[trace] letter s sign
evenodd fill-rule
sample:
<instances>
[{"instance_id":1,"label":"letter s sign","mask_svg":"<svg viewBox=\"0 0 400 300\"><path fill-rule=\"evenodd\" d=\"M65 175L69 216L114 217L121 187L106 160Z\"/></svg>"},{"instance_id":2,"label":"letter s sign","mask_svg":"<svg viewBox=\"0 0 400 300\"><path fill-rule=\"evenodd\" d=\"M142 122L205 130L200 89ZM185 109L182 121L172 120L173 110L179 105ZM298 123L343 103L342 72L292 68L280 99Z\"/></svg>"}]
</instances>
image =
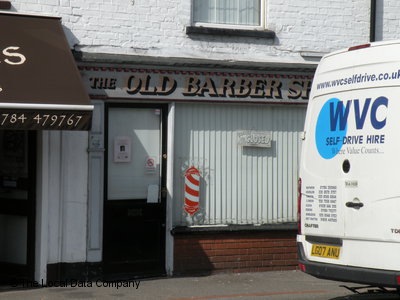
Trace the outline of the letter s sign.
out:
<instances>
[{"instance_id":1,"label":"letter s sign","mask_svg":"<svg viewBox=\"0 0 400 300\"><path fill-rule=\"evenodd\" d=\"M12 46L6 48L1 52L6 56L10 58L10 59L7 58L3 61L10 65L21 65L25 63L26 59L26 58L23 54L15 52L12 52L20 49L20 47ZM12 57L12 61L11 59Z\"/></svg>"}]
</instances>

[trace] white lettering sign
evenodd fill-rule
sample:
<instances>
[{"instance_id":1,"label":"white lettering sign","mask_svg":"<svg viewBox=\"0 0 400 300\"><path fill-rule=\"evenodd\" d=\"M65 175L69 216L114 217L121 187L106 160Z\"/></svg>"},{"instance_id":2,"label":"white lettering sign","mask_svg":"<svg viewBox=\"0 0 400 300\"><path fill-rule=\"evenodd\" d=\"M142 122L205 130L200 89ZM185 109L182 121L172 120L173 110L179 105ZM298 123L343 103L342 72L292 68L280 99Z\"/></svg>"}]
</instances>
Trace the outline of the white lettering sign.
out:
<instances>
[{"instance_id":1,"label":"white lettering sign","mask_svg":"<svg viewBox=\"0 0 400 300\"><path fill-rule=\"evenodd\" d=\"M257 147L270 148L271 146L272 138L272 134L271 132L259 131L241 131L243 132L238 132L238 144L245 147Z\"/></svg>"},{"instance_id":2,"label":"white lettering sign","mask_svg":"<svg viewBox=\"0 0 400 300\"><path fill-rule=\"evenodd\" d=\"M8 65L15 66L24 64L26 61L26 57L22 54L14 51L16 51L20 49L20 47L16 46L11 46L4 48L1 53L4 54L0 56L0 63L4 62L8 64ZM3 90L3 89L0 84L0 92L4 91Z\"/></svg>"},{"instance_id":3,"label":"white lettering sign","mask_svg":"<svg viewBox=\"0 0 400 300\"><path fill-rule=\"evenodd\" d=\"M9 46L2 51L3 55L7 56L9 58L4 59L4 62L10 65L21 65L25 63L26 59L26 57L22 54L14 51L21 49L19 48L21 47L13 46Z\"/></svg>"}]
</instances>

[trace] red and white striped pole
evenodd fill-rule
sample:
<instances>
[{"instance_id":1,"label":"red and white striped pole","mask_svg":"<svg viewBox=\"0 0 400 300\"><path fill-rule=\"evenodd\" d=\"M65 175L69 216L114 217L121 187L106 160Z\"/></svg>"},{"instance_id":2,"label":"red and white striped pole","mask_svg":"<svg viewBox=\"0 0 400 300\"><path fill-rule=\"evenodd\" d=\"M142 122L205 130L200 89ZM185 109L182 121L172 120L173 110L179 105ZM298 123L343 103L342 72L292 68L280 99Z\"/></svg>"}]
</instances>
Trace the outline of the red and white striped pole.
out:
<instances>
[{"instance_id":1,"label":"red and white striped pole","mask_svg":"<svg viewBox=\"0 0 400 300\"><path fill-rule=\"evenodd\" d=\"M193 166L186 170L185 175L185 189L184 210L192 217L199 209L199 202L200 180L200 171Z\"/></svg>"}]
</instances>

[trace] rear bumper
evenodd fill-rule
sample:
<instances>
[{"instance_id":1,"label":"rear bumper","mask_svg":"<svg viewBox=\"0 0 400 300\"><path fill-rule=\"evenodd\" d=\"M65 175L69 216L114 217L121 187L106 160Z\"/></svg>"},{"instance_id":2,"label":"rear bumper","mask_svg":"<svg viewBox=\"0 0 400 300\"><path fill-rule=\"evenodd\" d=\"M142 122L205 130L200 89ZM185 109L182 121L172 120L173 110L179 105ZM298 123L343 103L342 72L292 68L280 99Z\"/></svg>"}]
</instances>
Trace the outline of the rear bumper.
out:
<instances>
[{"instance_id":1,"label":"rear bumper","mask_svg":"<svg viewBox=\"0 0 400 300\"><path fill-rule=\"evenodd\" d=\"M400 285L397 281L397 277L400 276L400 272L365 268L346 266L324 263L310 261L306 259L303 246L301 242L298 242L298 250L299 264L305 265L305 273L309 274L318 278L345 282L349 282L372 285L372 286L400 288Z\"/></svg>"}]
</instances>

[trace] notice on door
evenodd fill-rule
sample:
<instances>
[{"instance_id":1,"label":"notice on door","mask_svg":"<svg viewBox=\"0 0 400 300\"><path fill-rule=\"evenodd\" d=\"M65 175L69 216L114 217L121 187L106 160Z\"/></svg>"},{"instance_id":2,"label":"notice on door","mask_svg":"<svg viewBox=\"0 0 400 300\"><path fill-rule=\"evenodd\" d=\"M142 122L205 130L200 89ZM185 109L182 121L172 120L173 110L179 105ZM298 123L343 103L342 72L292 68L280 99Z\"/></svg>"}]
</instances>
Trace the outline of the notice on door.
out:
<instances>
[{"instance_id":1,"label":"notice on door","mask_svg":"<svg viewBox=\"0 0 400 300\"><path fill-rule=\"evenodd\" d=\"M147 174L152 174L156 172L157 168L157 161L155 156L147 156L145 162L145 170Z\"/></svg>"},{"instance_id":2,"label":"notice on door","mask_svg":"<svg viewBox=\"0 0 400 300\"><path fill-rule=\"evenodd\" d=\"M157 185L149 185L148 188L147 199L147 203L158 203L159 201L159 186Z\"/></svg>"},{"instance_id":3,"label":"notice on door","mask_svg":"<svg viewBox=\"0 0 400 300\"><path fill-rule=\"evenodd\" d=\"M127 136L116 136L114 140L114 154L113 161L117 163L130 162L131 160L131 137Z\"/></svg>"}]
</instances>

